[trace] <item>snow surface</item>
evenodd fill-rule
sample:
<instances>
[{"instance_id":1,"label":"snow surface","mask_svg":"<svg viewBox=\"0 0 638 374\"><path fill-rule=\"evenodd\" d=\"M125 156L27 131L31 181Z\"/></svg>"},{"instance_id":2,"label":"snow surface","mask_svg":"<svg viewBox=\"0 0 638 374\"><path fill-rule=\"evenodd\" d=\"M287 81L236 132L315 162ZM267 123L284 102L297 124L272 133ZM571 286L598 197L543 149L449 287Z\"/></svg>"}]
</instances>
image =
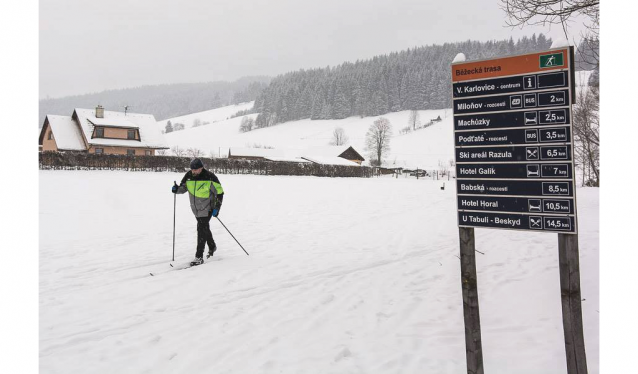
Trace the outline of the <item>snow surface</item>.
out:
<instances>
[{"instance_id":1,"label":"snow surface","mask_svg":"<svg viewBox=\"0 0 638 374\"><path fill-rule=\"evenodd\" d=\"M554 39L550 48L551 49L560 48L569 47L570 45L569 41L565 38L556 38L558 39Z\"/></svg>"},{"instance_id":2,"label":"snow surface","mask_svg":"<svg viewBox=\"0 0 638 374\"><path fill-rule=\"evenodd\" d=\"M181 123L185 125L186 129L191 128L197 118L203 122L213 123L228 119L230 116L235 114L240 111L250 109L253 107L254 101L250 102L242 103L218 108L206 111L193 113L160 121L157 122L161 129L164 130L168 121L170 120L172 124Z\"/></svg>"},{"instance_id":3,"label":"snow surface","mask_svg":"<svg viewBox=\"0 0 638 374\"><path fill-rule=\"evenodd\" d=\"M418 111L421 123L425 124L439 116L444 120L429 127L417 130L404 135L399 134L399 130L408 126L410 111L390 113L381 116L361 118L357 116L339 120L313 120L307 119L288 122L244 133L238 131L243 116L203 126L165 134L165 138L170 147L178 146L183 149L196 148L207 154L226 156L230 147L244 148L257 145L274 147L279 150L286 149L300 150L329 145L333 137L333 131L338 127L343 128L349 140L348 145L352 146L369 162L369 156L365 149L365 137L366 133L375 120L381 117L387 118L393 126L393 136L390 143L390 151L385 164L391 167L418 167L422 169L438 169L439 162L447 162L454 159L453 126L452 109ZM255 118L258 114L251 114L250 117ZM199 117L204 120L203 114Z\"/></svg>"},{"instance_id":4,"label":"snow surface","mask_svg":"<svg viewBox=\"0 0 638 374\"><path fill-rule=\"evenodd\" d=\"M215 219L210 225L219 249L214 260L193 269L166 272L172 253L173 197L168 188L183 174L115 171L39 171L39 238L40 372L50 374L111 373L465 373L465 353L455 193L451 180L441 192L441 181L407 178L329 178L239 175L218 175L226 192L220 218L251 255L247 257ZM477 259L485 371L491 373L566 373L561 311L556 234L476 229ZM585 339L590 373L598 373L599 325L599 203L598 188L578 188L581 277ZM179 195L176 214L176 263L192 259L195 247L195 222L185 195Z\"/></svg>"},{"instance_id":5,"label":"snow surface","mask_svg":"<svg viewBox=\"0 0 638 374\"><path fill-rule=\"evenodd\" d=\"M466 57L464 53L458 53L453 60L452 63L462 62L466 61Z\"/></svg>"}]
</instances>

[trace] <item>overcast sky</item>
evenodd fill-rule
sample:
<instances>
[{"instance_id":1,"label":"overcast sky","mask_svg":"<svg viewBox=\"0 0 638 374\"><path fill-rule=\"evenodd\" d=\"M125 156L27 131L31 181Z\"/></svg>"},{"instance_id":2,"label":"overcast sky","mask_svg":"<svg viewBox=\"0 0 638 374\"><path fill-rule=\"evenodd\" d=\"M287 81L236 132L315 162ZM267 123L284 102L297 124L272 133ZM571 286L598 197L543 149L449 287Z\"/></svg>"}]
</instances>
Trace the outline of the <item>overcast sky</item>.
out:
<instances>
[{"instance_id":1,"label":"overcast sky","mask_svg":"<svg viewBox=\"0 0 638 374\"><path fill-rule=\"evenodd\" d=\"M522 30L505 27L505 17L496 0L320 0L311 1L301 0L138 0L120 1L40 0L40 98L55 97L151 84L231 80L250 75L275 75L302 68L333 66L345 61L353 61L412 47L471 39L483 41L493 39L515 38L541 32L555 39L564 36L561 28L528 27ZM569 33L576 37L585 28L576 21Z\"/></svg>"}]
</instances>

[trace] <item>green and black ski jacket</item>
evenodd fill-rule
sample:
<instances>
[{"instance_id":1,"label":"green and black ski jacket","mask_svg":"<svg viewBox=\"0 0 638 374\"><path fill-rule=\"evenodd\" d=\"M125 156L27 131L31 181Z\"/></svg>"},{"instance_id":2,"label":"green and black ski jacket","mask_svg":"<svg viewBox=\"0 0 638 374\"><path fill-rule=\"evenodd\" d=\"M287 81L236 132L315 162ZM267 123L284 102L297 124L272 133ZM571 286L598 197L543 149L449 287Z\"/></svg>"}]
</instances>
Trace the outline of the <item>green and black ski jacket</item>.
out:
<instances>
[{"instance_id":1,"label":"green and black ski jacket","mask_svg":"<svg viewBox=\"0 0 638 374\"><path fill-rule=\"evenodd\" d=\"M190 205L192 210L196 217L206 217L210 215L211 211L215 208L220 209L222 204L224 191L219 180L215 174L205 169L198 175L193 177L192 171L188 171L183 178L178 188L177 193L181 194L189 192Z\"/></svg>"}]
</instances>

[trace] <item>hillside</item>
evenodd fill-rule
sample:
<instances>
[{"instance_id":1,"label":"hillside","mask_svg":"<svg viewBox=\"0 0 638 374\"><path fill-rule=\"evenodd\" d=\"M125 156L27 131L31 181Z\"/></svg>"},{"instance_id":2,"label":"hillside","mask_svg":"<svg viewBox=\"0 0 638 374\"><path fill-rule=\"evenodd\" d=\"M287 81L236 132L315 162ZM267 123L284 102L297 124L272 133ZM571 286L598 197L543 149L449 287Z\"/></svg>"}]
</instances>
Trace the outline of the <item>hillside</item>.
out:
<instances>
[{"instance_id":1,"label":"hillside","mask_svg":"<svg viewBox=\"0 0 638 374\"><path fill-rule=\"evenodd\" d=\"M39 127L43 124L44 119L47 114L62 115L70 115L74 108L92 108L101 103L107 110L122 111L127 104L133 112L152 114L158 120L201 111L246 101L254 100L257 95L270 82L270 77L259 77L245 77L232 82L221 81L215 82L174 84L155 85L115 90L108 90L96 93L40 100L39 105Z\"/></svg>"},{"instance_id":2,"label":"hillside","mask_svg":"<svg viewBox=\"0 0 638 374\"><path fill-rule=\"evenodd\" d=\"M170 147L178 146L183 149L194 148L201 149L207 156L211 153L225 157L229 147L242 147L265 146L277 148L301 148L329 145L335 128L342 127L349 138L349 143L368 160L365 148L365 135L371 125L379 116L361 118L357 116L339 120L312 120L308 119L288 122L243 133L238 130L243 117L239 117L215 122L215 119L222 118L227 114L241 110L245 106L231 106L171 119L172 123L183 121L187 126L196 118L212 123L208 125L165 134L165 138ZM404 135L398 134L401 128L408 126L409 111L389 113L381 117L389 119L393 126L393 138L391 142L391 150L386 160L387 166L416 167L431 169L438 169L439 161L446 162L453 159L453 138L451 109L419 111L421 122L425 123L440 116L443 120L427 128L414 131ZM258 114L250 114L250 118L255 118ZM166 121L158 123L164 128Z\"/></svg>"}]
</instances>

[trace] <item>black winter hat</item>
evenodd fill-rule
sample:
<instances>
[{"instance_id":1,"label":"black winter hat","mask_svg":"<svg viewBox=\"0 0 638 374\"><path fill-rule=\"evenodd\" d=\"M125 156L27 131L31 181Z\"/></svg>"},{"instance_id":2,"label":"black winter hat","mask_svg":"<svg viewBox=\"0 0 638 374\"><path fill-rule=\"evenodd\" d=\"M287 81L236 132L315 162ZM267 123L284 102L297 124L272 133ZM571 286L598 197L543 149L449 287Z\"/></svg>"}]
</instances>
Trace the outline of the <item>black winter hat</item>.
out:
<instances>
[{"instance_id":1,"label":"black winter hat","mask_svg":"<svg viewBox=\"0 0 638 374\"><path fill-rule=\"evenodd\" d=\"M190 169L192 170L201 168L204 166L202 161L198 158L194 158L190 163Z\"/></svg>"}]
</instances>

